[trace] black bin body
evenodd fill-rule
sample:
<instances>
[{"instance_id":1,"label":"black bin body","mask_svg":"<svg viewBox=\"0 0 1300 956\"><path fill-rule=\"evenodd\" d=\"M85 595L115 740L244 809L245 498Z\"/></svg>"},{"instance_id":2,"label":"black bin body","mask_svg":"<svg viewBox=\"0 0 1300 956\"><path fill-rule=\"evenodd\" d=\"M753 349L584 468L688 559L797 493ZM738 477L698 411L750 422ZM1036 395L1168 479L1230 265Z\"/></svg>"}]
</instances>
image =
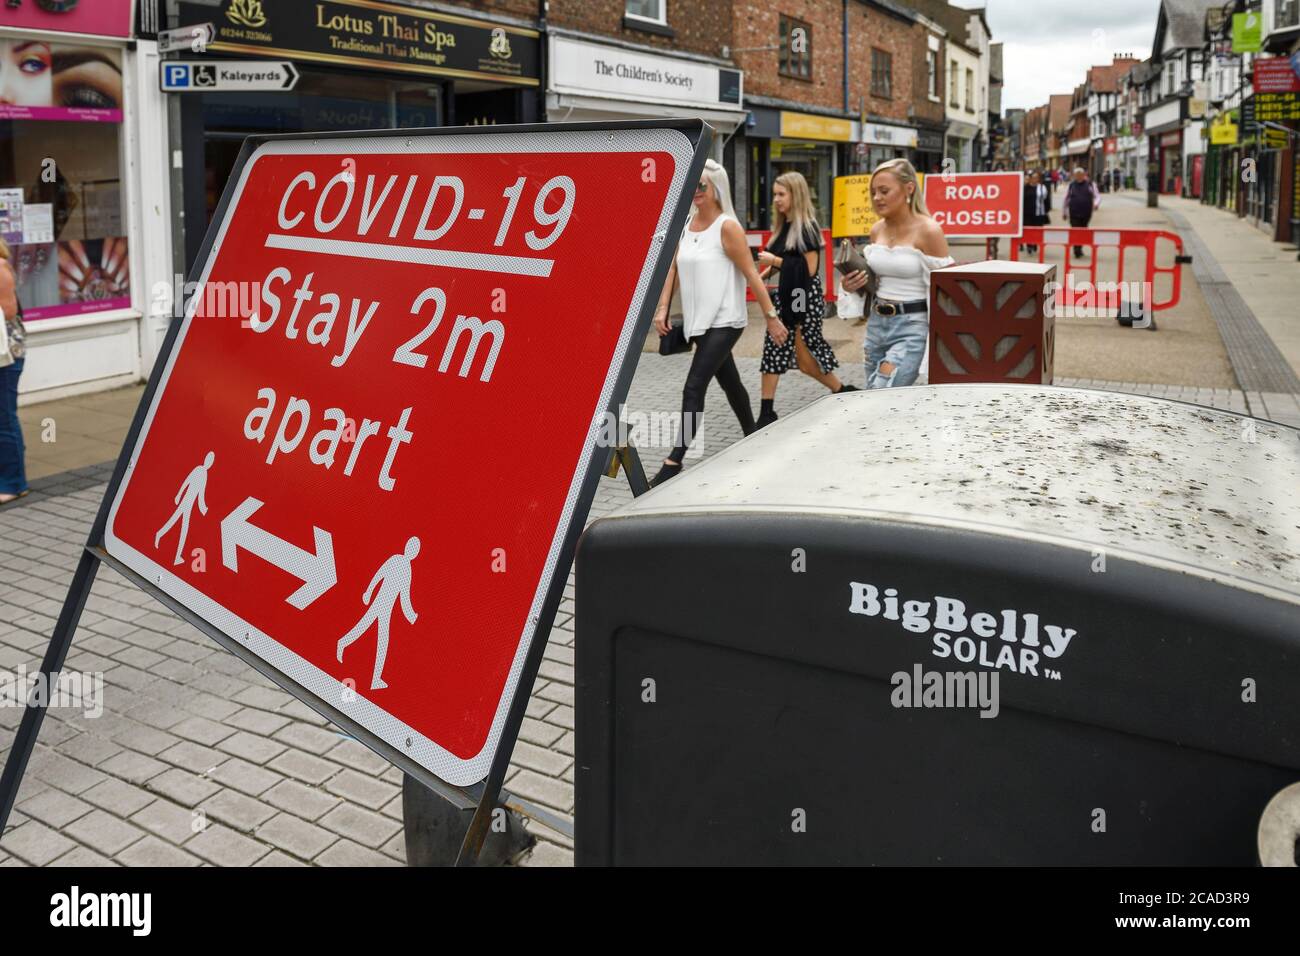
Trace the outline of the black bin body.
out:
<instances>
[{"instance_id":1,"label":"black bin body","mask_svg":"<svg viewBox=\"0 0 1300 956\"><path fill-rule=\"evenodd\" d=\"M577 555L576 855L581 864L1027 864L1254 865L1259 814L1275 792L1300 778L1300 432L1182 403L1083 390L989 385L909 388L828 397L710 458L585 531ZM923 686L950 671L997 684L997 716L981 718L979 706L900 706L904 675Z\"/></svg>"}]
</instances>

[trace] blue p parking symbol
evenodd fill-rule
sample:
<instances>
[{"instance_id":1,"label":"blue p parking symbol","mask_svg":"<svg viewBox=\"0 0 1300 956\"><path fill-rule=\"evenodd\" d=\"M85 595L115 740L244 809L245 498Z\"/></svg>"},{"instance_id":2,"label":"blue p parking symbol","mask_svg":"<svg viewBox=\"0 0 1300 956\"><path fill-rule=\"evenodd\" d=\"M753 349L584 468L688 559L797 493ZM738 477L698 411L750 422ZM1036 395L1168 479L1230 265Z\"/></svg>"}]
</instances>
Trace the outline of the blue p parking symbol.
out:
<instances>
[{"instance_id":1,"label":"blue p parking symbol","mask_svg":"<svg viewBox=\"0 0 1300 956\"><path fill-rule=\"evenodd\" d=\"M190 69L189 64L175 64L163 64L164 72L164 89L171 89L190 86Z\"/></svg>"}]
</instances>

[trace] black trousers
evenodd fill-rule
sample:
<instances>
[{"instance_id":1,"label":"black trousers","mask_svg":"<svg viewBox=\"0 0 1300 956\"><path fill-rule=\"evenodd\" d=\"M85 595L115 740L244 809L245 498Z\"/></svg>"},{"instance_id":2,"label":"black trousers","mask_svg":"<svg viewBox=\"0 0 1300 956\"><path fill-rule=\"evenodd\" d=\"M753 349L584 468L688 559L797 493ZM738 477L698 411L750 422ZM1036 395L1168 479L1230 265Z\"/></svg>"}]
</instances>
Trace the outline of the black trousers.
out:
<instances>
[{"instance_id":1,"label":"black trousers","mask_svg":"<svg viewBox=\"0 0 1300 956\"><path fill-rule=\"evenodd\" d=\"M1084 217L1078 217L1070 214L1069 218L1071 227L1076 228L1088 228L1091 219L1091 215ZM1076 257L1082 257L1083 253L1082 246L1074 246L1074 253Z\"/></svg>"},{"instance_id":2,"label":"black trousers","mask_svg":"<svg viewBox=\"0 0 1300 956\"><path fill-rule=\"evenodd\" d=\"M740 424L744 434L751 434L755 425L749 395L743 384L731 352L744 330L739 328L714 328L693 339L694 353L683 391L683 398L680 443L669 455L669 460L679 463L683 461L687 448L699 430L702 422L709 379L716 378Z\"/></svg>"}]
</instances>

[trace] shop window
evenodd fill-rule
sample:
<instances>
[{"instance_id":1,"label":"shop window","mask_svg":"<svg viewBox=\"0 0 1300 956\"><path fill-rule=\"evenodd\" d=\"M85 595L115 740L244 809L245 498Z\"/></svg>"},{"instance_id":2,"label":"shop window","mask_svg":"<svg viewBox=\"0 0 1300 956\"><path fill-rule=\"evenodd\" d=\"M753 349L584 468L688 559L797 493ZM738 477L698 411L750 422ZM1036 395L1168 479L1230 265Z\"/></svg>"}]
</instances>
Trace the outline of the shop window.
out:
<instances>
[{"instance_id":1,"label":"shop window","mask_svg":"<svg viewBox=\"0 0 1300 956\"><path fill-rule=\"evenodd\" d=\"M959 80L958 66L957 61L955 59L950 60L949 79L949 96L950 106L954 108L959 106L958 90Z\"/></svg>"},{"instance_id":2,"label":"shop window","mask_svg":"<svg viewBox=\"0 0 1300 956\"><path fill-rule=\"evenodd\" d=\"M974 89L974 71L968 68L965 72L965 110L974 112L974 99L973 95Z\"/></svg>"},{"instance_id":3,"label":"shop window","mask_svg":"<svg viewBox=\"0 0 1300 956\"><path fill-rule=\"evenodd\" d=\"M872 94L879 97L892 98L892 54L886 51L873 48L872 53Z\"/></svg>"},{"instance_id":4,"label":"shop window","mask_svg":"<svg viewBox=\"0 0 1300 956\"><path fill-rule=\"evenodd\" d=\"M783 75L801 79L812 79L812 35L811 26L806 22L781 15L779 22L779 72Z\"/></svg>"},{"instance_id":5,"label":"shop window","mask_svg":"<svg viewBox=\"0 0 1300 956\"><path fill-rule=\"evenodd\" d=\"M940 100L939 88L938 65L938 52L930 49L927 53L927 65L928 83L927 88L929 98L936 101Z\"/></svg>"},{"instance_id":6,"label":"shop window","mask_svg":"<svg viewBox=\"0 0 1300 956\"><path fill-rule=\"evenodd\" d=\"M112 48L34 40L0 39L0 233L9 245L25 319L32 321L130 306L130 281L121 173L122 74L120 53Z\"/></svg>"},{"instance_id":7,"label":"shop window","mask_svg":"<svg viewBox=\"0 0 1300 956\"><path fill-rule=\"evenodd\" d=\"M1300 26L1300 0L1275 0L1275 29L1279 31Z\"/></svg>"},{"instance_id":8,"label":"shop window","mask_svg":"<svg viewBox=\"0 0 1300 956\"><path fill-rule=\"evenodd\" d=\"M666 25L666 0L626 0L625 13L628 17Z\"/></svg>"}]
</instances>

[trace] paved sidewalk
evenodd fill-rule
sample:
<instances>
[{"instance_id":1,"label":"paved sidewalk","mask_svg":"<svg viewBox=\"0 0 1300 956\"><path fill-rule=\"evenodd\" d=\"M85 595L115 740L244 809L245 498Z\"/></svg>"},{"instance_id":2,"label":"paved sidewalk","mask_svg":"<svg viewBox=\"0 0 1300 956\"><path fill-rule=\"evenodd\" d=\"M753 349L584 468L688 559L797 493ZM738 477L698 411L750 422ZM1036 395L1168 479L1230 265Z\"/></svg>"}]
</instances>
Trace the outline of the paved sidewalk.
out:
<instances>
[{"instance_id":1,"label":"paved sidewalk","mask_svg":"<svg viewBox=\"0 0 1300 956\"><path fill-rule=\"evenodd\" d=\"M1161 196L1160 202L1165 212L1181 220L1195 232L1217 265L1220 280L1231 284L1290 366L1294 376L1300 376L1300 265L1294 243L1289 246L1274 241L1247 221L1230 212L1189 199Z\"/></svg>"},{"instance_id":2,"label":"paved sidewalk","mask_svg":"<svg viewBox=\"0 0 1300 956\"><path fill-rule=\"evenodd\" d=\"M143 384L20 407L19 414L27 450L26 464L29 481L116 458L144 389Z\"/></svg>"},{"instance_id":3,"label":"paved sidewalk","mask_svg":"<svg viewBox=\"0 0 1300 956\"><path fill-rule=\"evenodd\" d=\"M405 859L401 822L401 774L104 567L94 587L67 661L67 673L103 673L103 714L94 718L74 709L52 709L44 725L7 832L0 839L0 865L400 865ZM37 482L32 497L0 512L0 580L0 668L37 667L112 466L105 464ZM506 787L571 821L573 809L573 583L571 574L523 724ZM654 423L677 412L689 356L655 357L643 359L627 402L630 421ZM701 453L712 454L742 437L716 384L700 439ZM564 834L530 823L541 839L525 865L571 865L572 841ZM804 376L791 376L781 387L778 409L788 412L826 392ZM631 500L626 480L602 479L590 518L595 519ZM652 427L640 434L647 469L656 470L665 437ZM22 709L0 706L0 754L8 750ZM757 361L741 360L747 384L757 394Z\"/></svg>"}]
</instances>

